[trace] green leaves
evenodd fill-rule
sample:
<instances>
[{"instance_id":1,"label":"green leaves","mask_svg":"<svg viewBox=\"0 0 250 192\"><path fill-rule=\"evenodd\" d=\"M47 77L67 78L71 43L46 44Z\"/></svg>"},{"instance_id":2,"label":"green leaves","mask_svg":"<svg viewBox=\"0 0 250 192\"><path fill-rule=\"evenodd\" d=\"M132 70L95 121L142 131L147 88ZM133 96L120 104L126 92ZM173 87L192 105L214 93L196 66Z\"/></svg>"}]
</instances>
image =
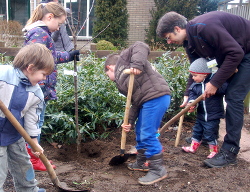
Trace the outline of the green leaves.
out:
<instances>
[{"instance_id":1,"label":"green leaves","mask_svg":"<svg viewBox=\"0 0 250 192\"><path fill-rule=\"evenodd\" d=\"M189 62L185 54L184 54L180 56L175 56L173 59L171 56L171 52L168 51L160 57L157 60L154 64L154 65L160 74L165 78L169 85L171 92L171 104L169 109L168 110L168 116L173 116L178 113L181 109L179 106L183 102L183 98L186 87L187 80L189 75L188 69L189 65Z\"/></svg>"},{"instance_id":2,"label":"green leaves","mask_svg":"<svg viewBox=\"0 0 250 192\"><path fill-rule=\"evenodd\" d=\"M104 139L108 137L111 132L119 127L123 121L123 119L125 108L126 98L118 92L114 82L108 78L104 71L104 64L105 58L102 59L96 58L92 55L88 55L78 62L78 87L79 123L79 128L84 140ZM77 135L75 129L75 124L74 113L75 115L74 87L73 76L64 75L63 70L73 70L73 64L71 63L58 65L58 75L57 92L58 100L49 101L46 111L46 117L44 126L42 130L47 137L45 137L49 142L70 143L75 142ZM167 81L172 92L172 96L171 105L166 115L171 118L181 110L179 106L182 103L183 95L186 85L186 81L189 75L188 69L189 65L189 61L184 54L179 57L171 58L170 52L166 52L163 56L158 58L153 64L159 72Z\"/></svg>"},{"instance_id":3,"label":"green leaves","mask_svg":"<svg viewBox=\"0 0 250 192\"><path fill-rule=\"evenodd\" d=\"M125 97L121 96L115 86L114 82L110 81L104 72L104 59L95 58L94 55L89 55L81 59L81 62L78 62L78 85L79 125L80 131L82 134L84 140L91 139L104 138L108 136L107 129L110 130L117 128L122 123L125 104ZM76 136L74 114L75 107L74 94L74 83L73 76L64 75L63 70L73 70L73 64L71 63L66 64L58 65L58 73L57 92L58 100L49 102L46 111L46 120L43 131L43 134L50 136L54 142L75 142Z\"/></svg>"},{"instance_id":4,"label":"green leaves","mask_svg":"<svg viewBox=\"0 0 250 192\"><path fill-rule=\"evenodd\" d=\"M93 32L93 36L97 35L100 31L101 31L109 24L111 25L93 41L97 42L101 40L106 40L113 43L116 47L126 47L128 35L128 13L126 5L127 5L127 1L125 0L104 0L106 1L100 0L96 0L95 11L95 16L96 20L94 21Z\"/></svg>"}]
</instances>

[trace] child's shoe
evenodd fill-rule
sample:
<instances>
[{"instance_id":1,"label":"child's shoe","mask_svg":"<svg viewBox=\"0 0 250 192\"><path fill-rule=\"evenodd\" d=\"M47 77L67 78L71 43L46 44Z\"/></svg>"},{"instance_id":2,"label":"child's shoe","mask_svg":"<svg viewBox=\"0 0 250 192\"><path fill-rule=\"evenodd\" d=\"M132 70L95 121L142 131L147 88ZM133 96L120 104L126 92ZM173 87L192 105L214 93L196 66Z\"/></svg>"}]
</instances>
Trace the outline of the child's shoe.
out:
<instances>
[{"instance_id":1,"label":"child's shoe","mask_svg":"<svg viewBox=\"0 0 250 192\"><path fill-rule=\"evenodd\" d=\"M148 171L149 169L147 164L146 163L146 157L145 153L144 155L145 151L144 149L139 149L136 157L136 161L134 163L130 163L127 165L128 169L135 171Z\"/></svg>"},{"instance_id":2,"label":"child's shoe","mask_svg":"<svg viewBox=\"0 0 250 192\"><path fill-rule=\"evenodd\" d=\"M149 161L149 166L148 164L149 169L148 173L145 176L138 179L138 182L143 185L150 185L162 180L166 178L167 176L167 171L164 165L163 164L163 153L159 153L159 154L154 155L148 159Z\"/></svg>"},{"instance_id":3,"label":"child's shoe","mask_svg":"<svg viewBox=\"0 0 250 192\"><path fill-rule=\"evenodd\" d=\"M192 140L192 142L190 146L188 147L183 146L182 149L186 152L191 153L195 153L200 145L200 142L198 142L194 140Z\"/></svg>"},{"instance_id":4,"label":"child's shoe","mask_svg":"<svg viewBox=\"0 0 250 192\"><path fill-rule=\"evenodd\" d=\"M46 190L42 188L40 188L39 187L38 192L46 192Z\"/></svg>"},{"instance_id":5,"label":"child's shoe","mask_svg":"<svg viewBox=\"0 0 250 192\"><path fill-rule=\"evenodd\" d=\"M27 151L30 156L30 160L32 164L34 170L37 171L47 171L46 167L45 166L41 160L39 159L41 158L36 157L31 151L31 149L26 146ZM53 167L51 168L56 169L56 166L54 165L51 166ZM51 161L50 162L51 164Z\"/></svg>"},{"instance_id":6,"label":"child's shoe","mask_svg":"<svg viewBox=\"0 0 250 192\"><path fill-rule=\"evenodd\" d=\"M218 152L218 145L209 145L210 154L206 157L209 159L213 158Z\"/></svg>"}]
</instances>

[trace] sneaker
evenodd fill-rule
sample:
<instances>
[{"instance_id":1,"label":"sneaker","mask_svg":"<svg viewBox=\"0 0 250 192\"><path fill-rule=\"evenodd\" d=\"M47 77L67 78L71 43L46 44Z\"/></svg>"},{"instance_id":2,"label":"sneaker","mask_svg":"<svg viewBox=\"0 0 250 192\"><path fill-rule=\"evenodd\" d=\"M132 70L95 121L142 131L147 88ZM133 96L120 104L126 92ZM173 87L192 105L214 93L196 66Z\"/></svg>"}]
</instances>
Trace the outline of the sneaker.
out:
<instances>
[{"instance_id":1,"label":"sneaker","mask_svg":"<svg viewBox=\"0 0 250 192\"><path fill-rule=\"evenodd\" d=\"M213 168L217 168L224 167L231 164L236 164L237 162L236 158L237 156L238 155L231 152L221 149L219 153L216 154L213 158L204 160L205 165L207 165L209 167Z\"/></svg>"},{"instance_id":2,"label":"sneaker","mask_svg":"<svg viewBox=\"0 0 250 192\"><path fill-rule=\"evenodd\" d=\"M43 188L39 188L38 191L39 192L45 192L47 191Z\"/></svg>"}]
</instances>

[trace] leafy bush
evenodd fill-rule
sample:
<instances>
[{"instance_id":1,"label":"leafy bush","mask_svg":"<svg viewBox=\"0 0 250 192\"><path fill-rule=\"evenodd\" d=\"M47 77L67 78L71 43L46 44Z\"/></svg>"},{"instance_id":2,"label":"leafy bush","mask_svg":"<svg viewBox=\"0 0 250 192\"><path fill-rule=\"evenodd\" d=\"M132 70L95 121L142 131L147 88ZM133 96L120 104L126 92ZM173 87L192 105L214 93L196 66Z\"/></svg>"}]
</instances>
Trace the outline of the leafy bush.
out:
<instances>
[{"instance_id":1,"label":"leafy bush","mask_svg":"<svg viewBox=\"0 0 250 192\"><path fill-rule=\"evenodd\" d=\"M151 48L151 50L155 50L159 49L166 50L174 50L178 48L179 46L177 45L167 44L166 40L159 38L156 34L156 30L159 19L167 12L172 11L174 11L185 16L188 20L193 19L195 16L200 15L207 12L214 11L217 9L219 0L188 0L190 1L184 0L154 0L155 4L155 8L154 6L150 11L151 17L152 18L149 23L149 27L145 30L146 32L146 37L145 41Z\"/></svg>"},{"instance_id":2,"label":"leafy bush","mask_svg":"<svg viewBox=\"0 0 250 192\"><path fill-rule=\"evenodd\" d=\"M166 52L153 63L156 68L161 75L165 78L169 85L171 92L171 104L167 114L167 119L177 114L181 109L179 106L182 104L187 81L189 75L188 68L190 64L185 54L184 54L180 56L175 56L173 59L171 56L171 52Z\"/></svg>"},{"instance_id":3,"label":"leafy bush","mask_svg":"<svg viewBox=\"0 0 250 192\"><path fill-rule=\"evenodd\" d=\"M125 0L104 0L106 1L100 0L96 0L95 7L95 18L93 28L93 36L95 36L101 32L105 27L109 25L110 26L97 37L94 39L94 43L104 39L108 41L113 43L116 47L120 47L120 50L122 47L126 47L127 43L128 35L128 20L127 1Z\"/></svg>"},{"instance_id":4,"label":"leafy bush","mask_svg":"<svg viewBox=\"0 0 250 192\"><path fill-rule=\"evenodd\" d=\"M78 92L79 124L79 128L85 140L88 138L93 139L100 138L104 138L108 136L108 132L112 131L112 126L118 126L122 123L125 106L125 102L126 98L120 94L115 86L114 82L110 81L104 72L104 59L98 59L93 56L95 55L90 55L82 59L78 66ZM57 90L58 100L54 101L49 101L46 111L46 117L43 132L46 135L50 135L50 138L57 142L74 142L76 136L74 116L75 112L74 84L74 80L73 76L68 76L63 74L64 70L73 70L73 63L67 63L69 64L58 65L58 77Z\"/></svg>"},{"instance_id":5,"label":"leafy bush","mask_svg":"<svg viewBox=\"0 0 250 192\"><path fill-rule=\"evenodd\" d=\"M101 59L95 58L92 54L83 58L82 58L78 65L78 93L79 115L79 127L84 140L89 139L106 138L110 132L120 126L123 120L126 98L119 93L115 85L115 83L109 80L103 69L105 58ZM63 70L73 70L73 65L69 62L68 64L58 65L58 82L57 90L58 100L49 102L46 111L46 116L43 133L48 136L50 142L75 142L76 136L74 116L75 110L74 85L73 76L64 75ZM153 64L156 68L163 76L169 84L172 94L172 101L166 117L168 119L181 110L179 106L182 102L183 94L186 84L186 80L189 74L187 69L188 67L188 61L184 54L180 57L170 58L170 52L168 52L159 58Z\"/></svg>"},{"instance_id":6,"label":"leafy bush","mask_svg":"<svg viewBox=\"0 0 250 192\"><path fill-rule=\"evenodd\" d=\"M117 49L111 42L104 40L100 40L96 45L97 50L117 50Z\"/></svg>"}]
</instances>

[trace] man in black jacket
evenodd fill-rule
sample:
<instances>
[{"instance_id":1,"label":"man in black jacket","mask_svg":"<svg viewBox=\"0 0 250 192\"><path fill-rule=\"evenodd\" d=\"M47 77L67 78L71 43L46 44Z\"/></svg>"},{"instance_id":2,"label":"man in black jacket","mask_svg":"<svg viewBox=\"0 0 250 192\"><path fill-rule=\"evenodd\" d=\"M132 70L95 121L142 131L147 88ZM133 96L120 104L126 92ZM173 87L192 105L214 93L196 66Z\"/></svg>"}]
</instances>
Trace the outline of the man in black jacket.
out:
<instances>
[{"instance_id":1,"label":"man in black jacket","mask_svg":"<svg viewBox=\"0 0 250 192\"><path fill-rule=\"evenodd\" d=\"M204 94L204 98L208 98L213 95L222 84L227 81L229 84L225 97L227 105L226 112L226 133L223 144L219 153L212 158L204 161L205 164L210 167L222 167L236 163L236 158L240 148L241 131L243 124L244 107L243 102L250 89L250 21L238 16L224 12L214 11L199 16L188 22L185 17L175 12L168 12L159 20L157 28L157 34L161 37L166 39L168 44L183 44L191 62L197 58L202 57L211 60L215 59L218 65L218 71L206 85L206 88ZM187 101L187 91L184 98L184 102ZM192 81L189 79L188 87ZM233 73L238 70L235 74Z\"/></svg>"}]
</instances>

